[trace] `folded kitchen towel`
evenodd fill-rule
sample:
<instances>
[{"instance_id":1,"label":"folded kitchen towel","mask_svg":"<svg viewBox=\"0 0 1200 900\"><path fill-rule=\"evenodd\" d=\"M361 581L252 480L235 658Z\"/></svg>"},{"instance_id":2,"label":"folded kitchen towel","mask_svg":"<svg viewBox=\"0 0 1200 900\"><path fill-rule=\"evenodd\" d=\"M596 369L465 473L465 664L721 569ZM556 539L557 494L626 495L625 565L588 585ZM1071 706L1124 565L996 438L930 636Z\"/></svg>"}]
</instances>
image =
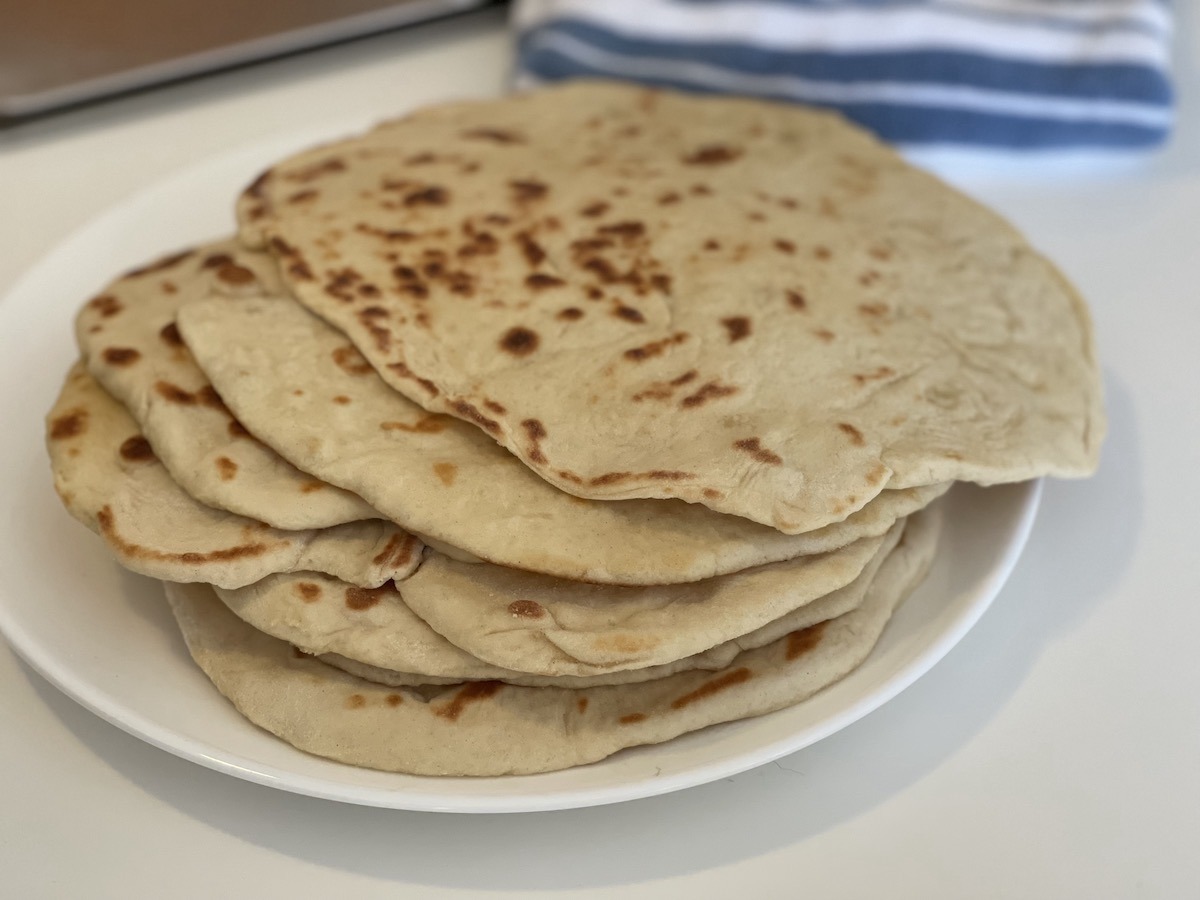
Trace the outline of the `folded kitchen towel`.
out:
<instances>
[{"instance_id":1,"label":"folded kitchen towel","mask_svg":"<svg viewBox=\"0 0 1200 900\"><path fill-rule=\"evenodd\" d=\"M1174 111L1169 73L1171 10L1166 0L516 0L512 18L518 34L517 86L521 87L578 77L616 78L696 91L735 93L833 107L890 141L903 144L951 144L1033 149L1093 147L1136 148L1158 145L1168 136Z\"/></svg>"}]
</instances>

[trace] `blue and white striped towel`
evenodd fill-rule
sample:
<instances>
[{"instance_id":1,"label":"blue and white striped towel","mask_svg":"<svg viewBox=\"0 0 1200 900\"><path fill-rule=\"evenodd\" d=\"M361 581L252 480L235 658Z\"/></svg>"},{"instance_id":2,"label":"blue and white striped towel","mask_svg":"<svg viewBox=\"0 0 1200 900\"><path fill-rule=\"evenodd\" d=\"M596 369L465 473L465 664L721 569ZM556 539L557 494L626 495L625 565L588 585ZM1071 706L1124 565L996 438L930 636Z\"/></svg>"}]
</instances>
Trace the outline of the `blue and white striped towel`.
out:
<instances>
[{"instance_id":1,"label":"blue and white striped towel","mask_svg":"<svg viewBox=\"0 0 1200 900\"><path fill-rule=\"evenodd\" d=\"M1145 147L1161 143L1169 132L1174 114L1169 69L1171 14L1167 0L517 0L512 17L518 33L517 85L526 86L580 76L629 79L667 87L746 94L834 107L891 142L906 144L961 144L1012 148Z\"/></svg>"}]
</instances>

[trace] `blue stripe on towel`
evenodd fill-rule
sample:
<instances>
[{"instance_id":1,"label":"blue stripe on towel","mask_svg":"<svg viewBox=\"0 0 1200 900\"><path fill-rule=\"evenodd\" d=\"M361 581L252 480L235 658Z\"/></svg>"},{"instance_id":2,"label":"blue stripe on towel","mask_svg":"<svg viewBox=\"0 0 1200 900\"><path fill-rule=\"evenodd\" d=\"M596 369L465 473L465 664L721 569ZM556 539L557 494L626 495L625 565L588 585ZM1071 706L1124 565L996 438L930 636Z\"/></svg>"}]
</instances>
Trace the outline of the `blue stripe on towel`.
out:
<instances>
[{"instance_id":1,"label":"blue stripe on towel","mask_svg":"<svg viewBox=\"0 0 1200 900\"><path fill-rule=\"evenodd\" d=\"M1154 67L1132 64L1045 63L1001 58L953 50L935 49L895 52L785 51L737 44L684 41L667 41L623 35L576 19L558 18L521 36L520 49L523 67L542 77L530 38L563 34L610 53L639 58L697 62L738 73L785 76L842 83L893 81L908 83L944 83L1044 95L1128 101L1166 107L1172 103L1172 90L1164 73Z\"/></svg>"},{"instance_id":2,"label":"blue stripe on towel","mask_svg":"<svg viewBox=\"0 0 1200 900\"><path fill-rule=\"evenodd\" d=\"M836 109L886 140L895 143L950 143L1010 148L1103 146L1117 148L1134 148L1151 146L1162 142L1166 128L1118 122L1000 114L962 108L899 103L853 102L834 104L816 102L812 105ZM590 66L543 46L524 60L524 69L541 79L552 81L576 77L620 77L620 73ZM662 87L709 93L714 91L681 80L666 78L639 78L640 82ZM794 95L761 94L766 100L795 101Z\"/></svg>"}]
</instances>

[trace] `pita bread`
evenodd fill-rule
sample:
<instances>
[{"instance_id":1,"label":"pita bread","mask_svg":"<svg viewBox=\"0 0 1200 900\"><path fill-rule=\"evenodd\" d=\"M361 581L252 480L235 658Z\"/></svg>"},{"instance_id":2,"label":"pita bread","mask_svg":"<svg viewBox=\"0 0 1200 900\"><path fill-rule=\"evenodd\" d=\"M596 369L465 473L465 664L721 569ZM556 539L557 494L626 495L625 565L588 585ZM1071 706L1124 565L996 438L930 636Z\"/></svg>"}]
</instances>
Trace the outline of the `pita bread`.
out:
<instances>
[{"instance_id":1,"label":"pita bread","mask_svg":"<svg viewBox=\"0 0 1200 900\"><path fill-rule=\"evenodd\" d=\"M272 573L311 569L326 572L362 587L375 588L393 578L408 576L420 562L421 543L395 525L378 520L350 523L323 530L281 531L263 523L197 503L172 480L127 412L77 363L47 419L47 441L57 491L70 514L100 536L124 567L148 576L182 582L200 581L233 588L258 581Z\"/></svg>"},{"instance_id":2,"label":"pita bread","mask_svg":"<svg viewBox=\"0 0 1200 900\"><path fill-rule=\"evenodd\" d=\"M572 687L642 681L693 668L716 669L726 666L739 651L764 645L789 633L856 609L891 547L885 544L856 578L848 584L748 633L681 659L642 668L620 670L588 676L541 676L490 665L450 643L420 618L405 604L403 583L368 593L331 577L308 573L274 575L238 590L217 589L217 595L240 618L261 631L285 641L344 670L381 683L396 685L451 683L473 680L495 680L534 686L554 685ZM701 602L690 609L690 623L703 619L714 604Z\"/></svg>"},{"instance_id":3,"label":"pita bread","mask_svg":"<svg viewBox=\"0 0 1200 900\"><path fill-rule=\"evenodd\" d=\"M256 440L235 420L194 362L174 325L176 310L189 300L213 294L234 298L279 287L271 260L239 248L235 241L221 241L163 259L118 278L82 308L76 319L76 336L90 373L110 394L125 405L173 478L201 502L288 529L318 528L380 516L361 499L300 472Z\"/></svg>"},{"instance_id":4,"label":"pita bread","mask_svg":"<svg viewBox=\"0 0 1200 900\"><path fill-rule=\"evenodd\" d=\"M666 663L702 651L756 629L853 582L879 553L886 553L900 536L904 522L898 522L883 536L864 539L829 553L796 558L690 584L645 586L592 585L494 566L466 564L432 553L402 587L406 604L438 633L477 658L498 666L534 674L587 676Z\"/></svg>"},{"instance_id":5,"label":"pita bread","mask_svg":"<svg viewBox=\"0 0 1200 900\"><path fill-rule=\"evenodd\" d=\"M796 556L827 552L864 537L881 535L898 519L922 507L948 488L948 484L884 492L846 520L801 535L787 535L765 526L677 500L583 501L544 482L477 428L450 417L431 415L389 387L339 332L288 298L262 296L234 299L217 297L188 304L179 310L178 327L200 365L239 420L300 469L359 494L389 518L461 558L455 548L499 565L595 583L645 584L690 582Z\"/></svg>"},{"instance_id":6,"label":"pita bread","mask_svg":"<svg viewBox=\"0 0 1200 900\"><path fill-rule=\"evenodd\" d=\"M448 413L476 424L561 490L598 499L681 498L796 534L839 521L884 490L960 479L989 484L1049 475L1080 476L1094 471L1105 424L1089 314L1071 286L1007 224L832 113L745 99L684 95L612 84L575 83L497 100L439 106L286 160L259 177L239 201L242 237L278 257L284 282L300 301L346 333L388 383L432 412Z\"/></svg>"},{"instance_id":7,"label":"pita bread","mask_svg":"<svg viewBox=\"0 0 1200 900\"><path fill-rule=\"evenodd\" d=\"M586 688L522 687L490 682L416 690L379 685L348 674L302 654L242 622L204 586L167 585L167 595L194 661L247 719L304 751L359 766L423 775L498 775L543 772L596 761L626 747L656 743L717 723L760 715L800 702L857 667L873 647L896 605L921 581L932 555L930 546L906 541L886 560L861 606L852 612L739 655L720 672L691 671L637 684Z\"/></svg>"}]
</instances>

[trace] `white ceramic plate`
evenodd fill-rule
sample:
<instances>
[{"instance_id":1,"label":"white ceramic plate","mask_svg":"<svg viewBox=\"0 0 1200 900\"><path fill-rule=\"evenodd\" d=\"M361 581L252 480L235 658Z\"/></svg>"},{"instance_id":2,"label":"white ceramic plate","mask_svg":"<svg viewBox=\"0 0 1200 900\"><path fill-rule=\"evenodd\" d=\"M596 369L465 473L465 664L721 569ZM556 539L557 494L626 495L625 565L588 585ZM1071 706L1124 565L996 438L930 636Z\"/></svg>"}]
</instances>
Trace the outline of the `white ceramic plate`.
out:
<instances>
[{"instance_id":1,"label":"white ceramic plate","mask_svg":"<svg viewBox=\"0 0 1200 900\"><path fill-rule=\"evenodd\" d=\"M233 232L232 202L237 190L279 156L328 136L322 133L271 142L190 169L122 203L76 233L35 267L0 305L0 417L5 429L0 455L9 500L0 535L8 562L0 595L0 627L18 653L57 687L103 718L158 747L216 770L281 789L353 803L408 809L468 812L534 811L601 804L654 795L726 777L784 756L841 729L886 702L934 665L973 626L1007 579L1027 539L1041 493L1037 482L987 489L959 486L948 497L948 520L939 557L928 579L897 613L871 657L851 675L797 707L747 721L718 726L656 746L627 750L596 764L545 775L479 779L410 777L354 768L303 754L243 720L191 662L157 583L123 571L108 557L100 542L67 515L53 493L41 424L75 355L71 324L75 310L116 274L169 251Z\"/></svg>"}]
</instances>

